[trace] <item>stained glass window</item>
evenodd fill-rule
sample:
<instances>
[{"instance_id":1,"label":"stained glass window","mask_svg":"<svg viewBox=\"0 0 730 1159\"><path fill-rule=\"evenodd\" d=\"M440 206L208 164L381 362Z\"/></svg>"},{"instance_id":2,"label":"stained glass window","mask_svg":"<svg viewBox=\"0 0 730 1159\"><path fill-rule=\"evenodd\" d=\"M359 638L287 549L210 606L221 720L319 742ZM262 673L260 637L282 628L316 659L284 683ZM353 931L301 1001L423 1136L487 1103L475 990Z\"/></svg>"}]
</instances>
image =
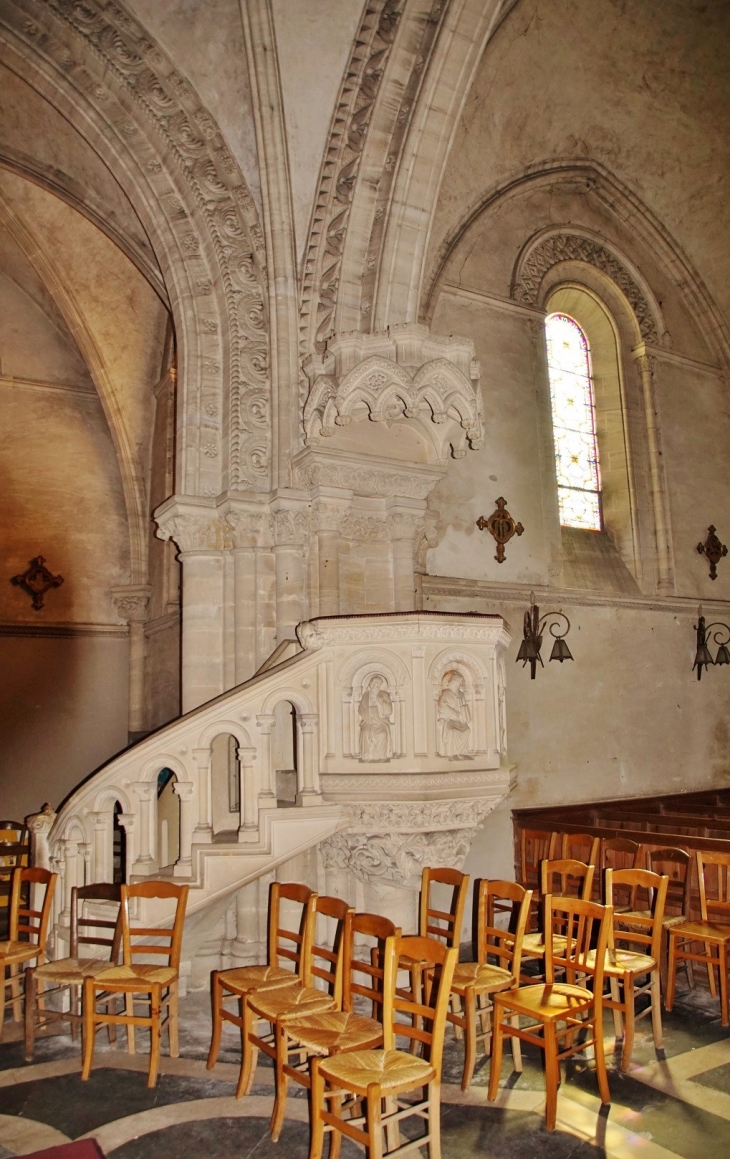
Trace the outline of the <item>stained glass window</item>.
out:
<instances>
[{"instance_id":1,"label":"stained glass window","mask_svg":"<svg viewBox=\"0 0 730 1159\"><path fill-rule=\"evenodd\" d=\"M561 525L600 531L602 527L599 467L589 347L586 337L579 325L566 314L553 313L546 320L546 334L560 518Z\"/></svg>"}]
</instances>

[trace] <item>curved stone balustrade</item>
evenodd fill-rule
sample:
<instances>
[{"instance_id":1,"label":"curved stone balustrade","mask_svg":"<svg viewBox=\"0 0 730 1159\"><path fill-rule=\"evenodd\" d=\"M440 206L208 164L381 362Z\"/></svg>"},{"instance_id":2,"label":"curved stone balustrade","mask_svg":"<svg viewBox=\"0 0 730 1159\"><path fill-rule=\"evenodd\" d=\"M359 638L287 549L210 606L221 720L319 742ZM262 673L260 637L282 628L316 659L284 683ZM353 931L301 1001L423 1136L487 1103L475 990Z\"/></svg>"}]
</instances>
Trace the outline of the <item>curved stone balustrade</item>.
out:
<instances>
[{"instance_id":1,"label":"curved stone balustrade","mask_svg":"<svg viewBox=\"0 0 730 1159\"><path fill-rule=\"evenodd\" d=\"M511 786L506 754L504 650L510 637L502 617L472 614L408 612L320 618L298 626L299 651L232 690L173 722L120 755L82 784L61 807L48 836L48 857L61 876L56 917L57 952L63 951L71 889L85 882L112 880L115 819L127 880L166 874L191 883L185 957L193 958L238 890L317 845L328 889L372 908L396 906L406 927L411 924L421 867L425 864L462 864L475 830ZM235 828L214 832L214 805L223 788L215 762L216 737L233 737L238 760L235 764L238 786ZM296 798L287 809L276 795L283 701L285 722L295 725ZM145 923L165 923L164 905L144 912ZM174 863L164 867L164 848L177 850ZM171 835L169 820L178 810L178 830Z\"/></svg>"}]
</instances>

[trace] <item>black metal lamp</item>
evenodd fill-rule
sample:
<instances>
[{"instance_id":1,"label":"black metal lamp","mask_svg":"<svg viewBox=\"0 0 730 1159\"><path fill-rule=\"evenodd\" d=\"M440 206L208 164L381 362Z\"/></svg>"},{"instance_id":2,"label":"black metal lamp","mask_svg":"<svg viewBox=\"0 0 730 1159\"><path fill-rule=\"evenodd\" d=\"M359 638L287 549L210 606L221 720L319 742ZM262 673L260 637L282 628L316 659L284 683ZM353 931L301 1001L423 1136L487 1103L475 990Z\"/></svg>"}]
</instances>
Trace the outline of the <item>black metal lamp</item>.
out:
<instances>
[{"instance_id":1,"label":"black metal lamp","mask_svg":"<svg viewBox=\"0 0 730 1159\"><path fill-rule=\"evenodd\" d=\"M720 666L730 663L730 626L722 622L713 622L707 626L700 605L698 609L698 621L695 626L696 636L696 650L693 671L697 669L697 678L701 681L702 669L714 664ZM713 659L708 643L711 638L718 646L717 658ZM718 629L713 634L712 629Z\"/></svg>"},{"instance_id":2,"label":"black metal lamp","mask_svg":"<svg viewBox=\"0 0 730 1159\"><path fill-rule=\"evenodd\" d=\"M535 595L531 592L531 605L529 610L525 612L523 624L523 638L515 661L523 661L523 667L529 662L531 669L531 679L535 679L537 663L544 667L541 655L543 636L546 625L554 640L550 660L557 660L561 663L566 660L574 660L565 639L570 629L570 621L561 611L545 613L541 618L539 608L535 603ZM566 628L560 630L562 622Z\"/></svg>"}]
</instances>

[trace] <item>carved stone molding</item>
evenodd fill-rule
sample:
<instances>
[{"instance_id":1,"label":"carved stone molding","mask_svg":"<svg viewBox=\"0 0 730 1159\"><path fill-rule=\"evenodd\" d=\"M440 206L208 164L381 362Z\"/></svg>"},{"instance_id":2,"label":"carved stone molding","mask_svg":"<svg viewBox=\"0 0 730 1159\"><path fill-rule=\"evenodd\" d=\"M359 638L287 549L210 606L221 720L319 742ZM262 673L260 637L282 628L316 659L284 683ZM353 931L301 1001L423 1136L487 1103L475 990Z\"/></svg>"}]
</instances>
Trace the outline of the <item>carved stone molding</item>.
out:
<instances>
[{"instance_id":1,"label":"carved stone molding","mask_svg":"<svg viewBox=\"0 0 730 1159\"><path fill-rule=\"evenodd\" d=\"M633 276L620 259L606 246L597 240L577 234L560 232L549 236L538 238L534 244L527 247L518 260L513 279L511 295L515 300L533 306L538 303L540 286L547 271L560 262L569 261L579 261L594 266L610 278L627 299L635 316L643 339L648 342L657 343L659 339L656 321L649 302Z\"/></svg>"},{"instance_id":2,"label":"carved stone molding","mask_svg":"<svg viewBox=\"0 0 730 1159\"><path fill-rule=\"evenodd\" d=\"M174 541L182 553L229 550L234 546L234 531L224 519L212 515L208 517L183 514L178 514L167 517L157 518L158 526L157 536L161 539Z\"/></svg>"},{"instance_id":3,"label":"carved stone molding","mask_svg":"<svg viewBox=\"0 0 730 1159\"><path fill-rule=\"evenodd\" d=\"M384 460L371 464L363 465L349 458L323 451L307 449L295 458L293 467L294 485L303 488L323 486L350 490L359 495L387 498L396 497L425 499L444 473L432 467L399 470Z\"/></svg>"},{"instance_id":4,"label":"carved stone molding","mask_svg":"<svg viewBox=\"0 0 730 1159\"><path fill-rule=\"evenodd\" d=\"M346 539L359 541L384 542L389 541L389 528L385 519L362 515L358 515L350 512L343 518L340 530L341 536Z\"/></svg>"},{"instance_id":5,"label":"carved stone molding","mask_svg":"<svg viewBox=\"0 0 730 1159\"><path fill-rule=\"evenodd\" d=\"M490 797L479 799L472 798L410 802L406 801L386 801L351 804L347 806L348 830L359 831L385 830L402 832L420 830L428 831L477 828L494 807L495 799Z\"/></svg>"},{"instance_id":6,"label":"carved stone molding","mask_svg":"<svg viewBox=\"0 0 730 1159\"><path fill-rule=\"evenodd\" d=\"M264 318L265 258L263 237L256 210L239 168L217 124L185 77L127 9L107 0L16 0L3 6L0 24L12 30L12 38L26 46L32 67L26 79L52 85L60 93L59 108L73 119L75 108L83 111L78 126L95 148L103 141L108 157L121 158L142 207L152 199L165 219L167 252L157 254L162 266L174 266L166 285L181 323L188 327L181 390L182 403L200 415L200 439L191 446L184 467L190 492L218 494L227 459L230 489L268 488L269 433L268 342ZM223 406L229 407L230 440L223 446ZM230 353L222 346L223 333L229 337ZM186 290L175 299L177 285Z\"/></svg>"}]
</instances>

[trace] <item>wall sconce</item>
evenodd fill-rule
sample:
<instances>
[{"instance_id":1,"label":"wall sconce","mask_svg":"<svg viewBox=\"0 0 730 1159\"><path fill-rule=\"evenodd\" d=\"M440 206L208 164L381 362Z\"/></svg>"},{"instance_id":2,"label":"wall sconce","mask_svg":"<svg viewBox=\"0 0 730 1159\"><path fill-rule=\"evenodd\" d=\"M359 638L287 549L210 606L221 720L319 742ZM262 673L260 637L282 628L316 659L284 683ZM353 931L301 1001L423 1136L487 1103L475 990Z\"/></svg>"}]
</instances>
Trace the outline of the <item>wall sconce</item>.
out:
<instances>
[{"instance_id":1,"label":"wall sconce","mask_svg":"<svg viewBox=\"0 0 730 1159\"><path fill-rule=\"evenodd\" d=\"M529 662L531 669L531 679L535 679L537 662L544 667L541 655L543 634L546 625L554 639L550 660L558 660L561 664L565 660L574 660L564 637L570 632L570 622L565 614L560 611L547 613L540 617L539 607L535 605L535 595L531 593L531 607L524 615L523 635L516 661L523 660L523 667ZM563 631L558 630L562 621L566 625Z\"/></svg>"},{"instance_id":2,"label":"wall sconce","mask_svg":"<svg viewBox=\"0 0 730 1159\"><path fill-rule=\"evenodd\" d=\"M714 622L706 626L701 604L698 609L698 621L695 626L696 636L696 651L693 669L697 668L697 679L701 681L702 669L714 664L719 665L730 665L730 650L727 646L730 642L730 626L722 622ZM707 641L710 634L713 641L719 645L716 658L713 660ZM720 629L711 635L713 628Z\"/></svg>"}]
</instances>

